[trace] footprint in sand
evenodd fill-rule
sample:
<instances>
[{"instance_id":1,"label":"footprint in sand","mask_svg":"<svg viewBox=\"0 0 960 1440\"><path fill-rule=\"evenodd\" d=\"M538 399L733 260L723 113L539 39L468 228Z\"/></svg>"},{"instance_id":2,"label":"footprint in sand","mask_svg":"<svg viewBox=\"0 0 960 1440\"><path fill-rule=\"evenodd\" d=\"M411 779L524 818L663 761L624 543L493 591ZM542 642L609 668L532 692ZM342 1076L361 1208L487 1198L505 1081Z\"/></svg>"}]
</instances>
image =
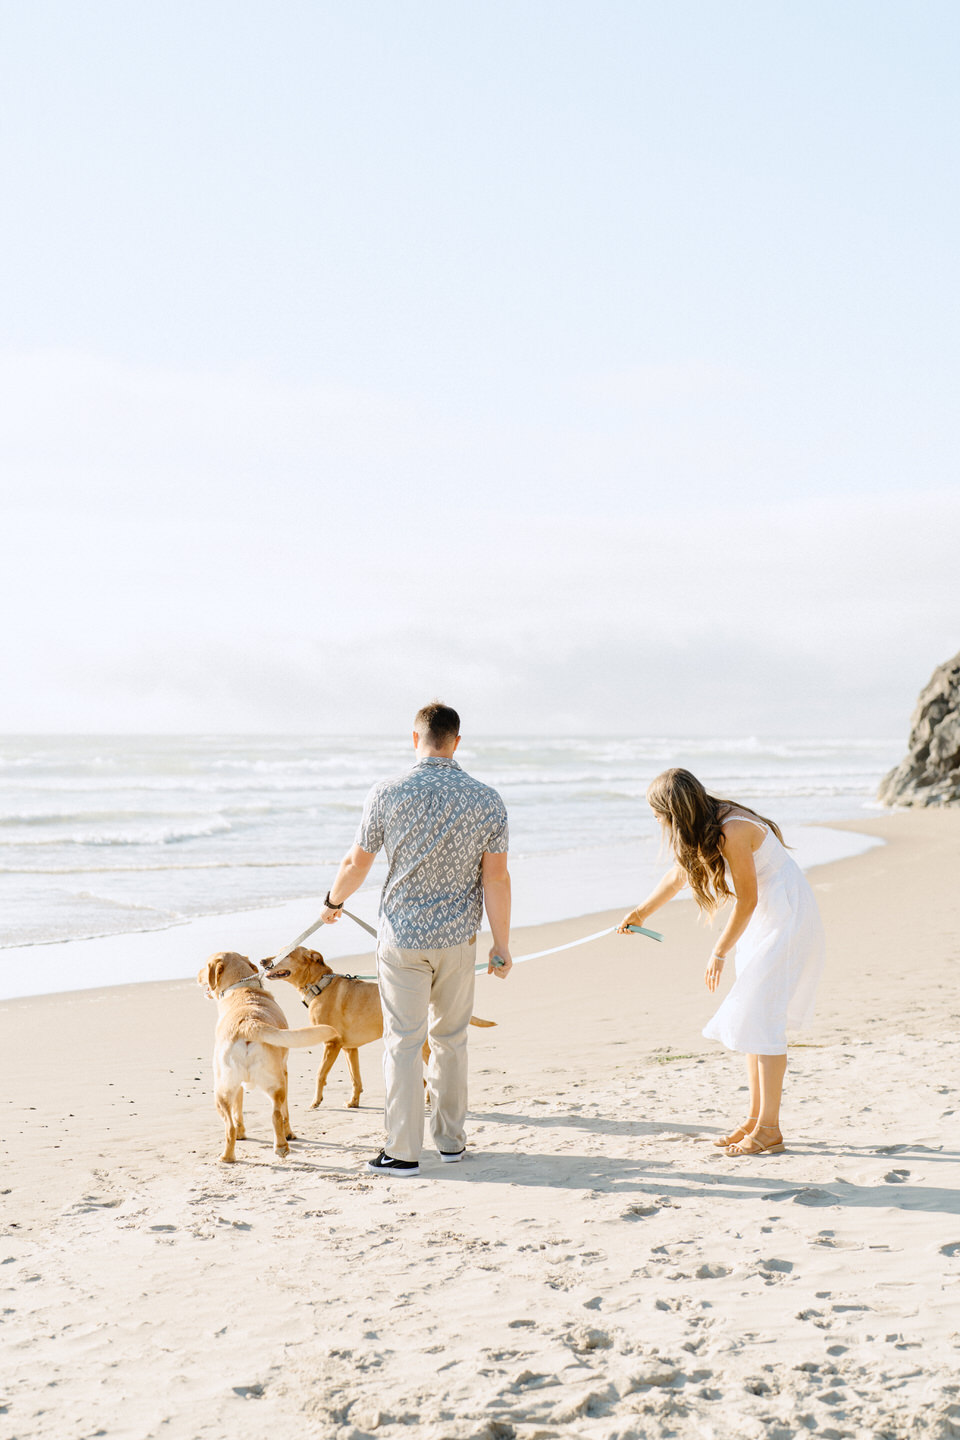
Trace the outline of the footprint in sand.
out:
<instances>
[{"instance_id":1,"label":"footprint in sand","mask_svg":"<svg viewBox=\"0 0 960 1440\"><path fill-rule=\"evenodd\" d=\"M525 1368L507 1388L508 1392L515 1393L525 1390L547 1388L560 1385L562 1382L556 1374L550 1373L536 1372Z\"/></svg>"},{"instance_id":2,"label":"footprint in sand","mask_svg":"<svg viewBox=\"0 0 960 1440\"><path fill-rule=\"evenodd\" d=\"M571 1347L580 1352L588 1352L601 1349L609 1349L613 1344L613 1340L607 1332L596 1328L588 1327L578 1327L568 1336Z\"/></svg>"},{"instance_id":3,"label":"footprint in sand","mask_svg":"<svg viewBox=\"0 0 960 1440\"><path fill-rule=\"evenodd\" d=\"M940 1247L939 1253L952 1258L960 1256L960 1242L951 1242Z\"/></svg>"},{"instance_id":4,"label":"footprint in sand","mask_svg":"<svg viewBox=\"0 0 960 1440\"><path fill-rule=\"evenodd\" d=\"M792 1272L794 1268L793 1263L786 1260L775 1258L758 1261L761 1270L769 1272L776 1272L784 1274L788 1274Z\"/></svg>"},{"instance_id":5,"label":"footprint in sand","mask_svg":"<svg viewBox=\"0 0 960 1440\"><path fill-rule=\"evenodd\" d=\"M829 1192L818 1187L805 1187L799 1191L792 1197L793 1203L808 1206L817 1206L835 1203L836 1197Z\"/></svg>"},{"instance_id":6,"label":"footprint in sand","mask_svg":"<svg viewBox=\"0 0 960 1440\"><path fill-rule=\"evenodd\" d=\"M86 1213L100 1209L111 1209L122 1205L122 1198L111 1198L94 1195L86 1195L69 1209L74 1213Z\"/></svg>"},{"instance_id":7,"label":"footprint in sand","mask_svg":"<svg viewBox=\"0 0 960 1440\"><path fill-rule=\"evenodd\" d=\"M627 1385L625 1393L651 1388L664 1388L672 1386L678 1379L681 1373L677 1367L668 1361L663 1361L654 1358L644 1362L640 1367L631 1371L627 1378Z\"/></svg>"},{"instance_id":8,"label":"footprint in sand","mask_svg":"<svg viewBox=\"0 0 960 1440\"><path fill-rule=\"evenodd\" d=\"M823 1312L811 1308L796 1313L796 1319L803 1321L811 1321L816 1328L823 1329L827 1329L831 1328L832 1322L823 1317Z\"/></svg>"},{"instance_id":9,"label":"footprint in sand","mask_svg":"<svg viewBox=\"0 0 960 1440\"><path fill-rule=\"evenodd\" d=\"M883 1177L884 1181L891 1184L902 1183L909 1178L911 1172L906 1169L896 1168L886 1173Z\"/></svg>"}]
</instances>

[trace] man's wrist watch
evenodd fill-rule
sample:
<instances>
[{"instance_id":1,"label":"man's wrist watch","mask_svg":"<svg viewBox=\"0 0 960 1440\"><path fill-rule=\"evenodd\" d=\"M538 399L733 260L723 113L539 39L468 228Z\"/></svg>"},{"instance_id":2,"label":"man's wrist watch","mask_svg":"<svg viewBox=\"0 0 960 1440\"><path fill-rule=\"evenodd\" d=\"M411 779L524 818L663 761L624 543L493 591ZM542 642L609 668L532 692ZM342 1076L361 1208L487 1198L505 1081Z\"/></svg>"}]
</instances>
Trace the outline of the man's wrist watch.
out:
<instances>
[{"instance_id":1,"label":"man's wrist watch","mask_svg":"<svg viewBox=\"0 0 960 1440\"><path fill-rule=\"evenodd\" d=\"M326 907L335 910L342 910L345 902L336 903L332 901L329 890L326 894L324 903Z\"/></svg>"}]
</instances>

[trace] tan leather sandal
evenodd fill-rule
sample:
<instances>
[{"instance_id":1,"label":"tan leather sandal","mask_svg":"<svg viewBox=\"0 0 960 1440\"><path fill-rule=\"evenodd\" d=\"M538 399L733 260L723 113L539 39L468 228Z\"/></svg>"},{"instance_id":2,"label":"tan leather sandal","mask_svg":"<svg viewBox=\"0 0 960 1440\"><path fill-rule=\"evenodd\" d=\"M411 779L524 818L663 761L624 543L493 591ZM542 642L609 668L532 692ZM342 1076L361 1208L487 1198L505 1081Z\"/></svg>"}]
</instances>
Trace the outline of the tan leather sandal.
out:
<instances>
[{"instance_id":1,"label":"tan leather sandal","mask_svg":"<svg viewBox=\"0 0 960 1440\"><path fill-rule=\"evenodd\" d=\"M749 1156L770 1153L782 1153L785 1149L781 1132L778 1127L766 1127L757 1125L753 1132L740 1142L730 1145L725 1152L728 1156ZM760 1138L764 1134L776 1138L767 1143Z\"/></svg>"},{"instance_id":2,"label":"tan leather sandal","mask_svg":"<svg viewBox=\"0 0 960 1440\"><path fill-rule=\"evenodd\" d=\"M758 1117L750 1117L728 1135L720 1137L712 1142L714 1147L724 1149L744 1139L755 1127Z\"/></svg>"}]
</instances>

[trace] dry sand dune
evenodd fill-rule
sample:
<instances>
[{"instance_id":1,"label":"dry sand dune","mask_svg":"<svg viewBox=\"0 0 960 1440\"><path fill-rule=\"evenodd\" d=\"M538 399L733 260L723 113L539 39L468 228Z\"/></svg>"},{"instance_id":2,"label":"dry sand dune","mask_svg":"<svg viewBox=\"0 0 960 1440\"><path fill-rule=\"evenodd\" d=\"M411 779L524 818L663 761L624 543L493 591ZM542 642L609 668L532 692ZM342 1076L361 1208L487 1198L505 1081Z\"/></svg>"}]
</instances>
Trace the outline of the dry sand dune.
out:
<instances>
[{"instance_id":1,"label":"dry sand dune","mask_svg":"<svg viewBox=\"0 0 960 1440\"><path fill-rule=\"evenodd\" d=\"M27 1440L346 1437L515 1438L739 1437L960 1435L960 1182L958 1028L960 812L904 812L858 825L886 838L884 849L813 872L831 947L818 1024L792 1052L784 1117L788 1153L752 1161L727 1159L708 1143L742 1112L739 1063L698 1036L713 1003L700 982L709 942L684 901L662 914L665 945L614 937L478 985L477 1012L498 1020L498 1029L472 1032L471 1153L461 1166L443 1166L429 1153L418 1180L366 1176L361 1164L380 1142L379 1047L361 1052L366 1089L360 1112L343 1109L350 1087L338 1061L321 1111L308 1110L313 1056L293 1053L292 1115L299 1138L285 1163L272 1156L266 1100L253 1095L239 1164L222 1166L208 1071L215 1012L194 984L166 983L10 1002L0 1007L4 1046L1 1433ZM518 952L591 931L614 916L590 917L517 936ZM291 1022L305 1016L288 989Z\"/></svg>"}]
</instances>

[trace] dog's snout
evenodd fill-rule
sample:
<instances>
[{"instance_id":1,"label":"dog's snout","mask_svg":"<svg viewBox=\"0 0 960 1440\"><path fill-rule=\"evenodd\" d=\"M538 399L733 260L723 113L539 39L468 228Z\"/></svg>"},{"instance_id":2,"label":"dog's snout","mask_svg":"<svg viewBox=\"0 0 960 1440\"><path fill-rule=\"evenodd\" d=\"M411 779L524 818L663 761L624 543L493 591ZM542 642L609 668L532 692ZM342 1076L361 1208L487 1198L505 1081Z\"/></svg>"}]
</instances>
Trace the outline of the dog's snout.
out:
<instances>
[{"instance_id":1,"label":"dog's snout","mask_svg":"<svg viewBox=\"0 0 960 1440\"><path fill-rule=\"evenodd\" d=\"M263 970L270 970L273 966L274 962L273 958L265 958L260 961L260 965Z\"/></svg>"}]
</instances>

